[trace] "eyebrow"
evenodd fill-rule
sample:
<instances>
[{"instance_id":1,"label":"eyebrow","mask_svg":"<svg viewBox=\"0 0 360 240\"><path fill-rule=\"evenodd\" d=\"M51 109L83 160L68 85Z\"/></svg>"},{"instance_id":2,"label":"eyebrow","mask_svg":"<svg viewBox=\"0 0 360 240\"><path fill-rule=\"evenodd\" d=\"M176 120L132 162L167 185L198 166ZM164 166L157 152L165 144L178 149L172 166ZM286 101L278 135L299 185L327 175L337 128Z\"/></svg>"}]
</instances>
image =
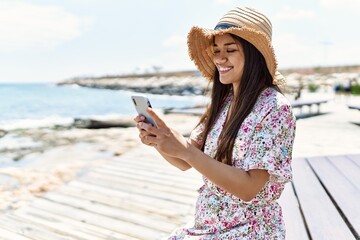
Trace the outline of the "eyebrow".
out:
<instances>
[{"instance_id":1,"label":"eyebrow","mask_svg":"<svg viewBox=\"0 0 360 240\"><path fill-rule=\"evenodd\" d=\"M227 46L232 45L237 43L235 42L228 42L230 43L225 43L224 46ZM217 47L218 46L215 42L213 46Z\"/></svg>"}]
</instances>

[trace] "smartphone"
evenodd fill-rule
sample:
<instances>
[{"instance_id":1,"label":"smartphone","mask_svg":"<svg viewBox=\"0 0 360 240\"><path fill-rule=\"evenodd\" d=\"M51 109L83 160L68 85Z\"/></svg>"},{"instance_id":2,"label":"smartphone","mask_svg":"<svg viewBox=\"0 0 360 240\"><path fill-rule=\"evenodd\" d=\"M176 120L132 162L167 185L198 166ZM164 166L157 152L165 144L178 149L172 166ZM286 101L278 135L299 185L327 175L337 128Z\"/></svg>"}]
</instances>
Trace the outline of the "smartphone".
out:
<instances>
[{"instance_id":1,"label":"smartphone","mask_svg":"<svg viewBox=\"0 0 360 240\"><path fill-rule=\"evenodd\" d=\"M156 123L151 117L148 113L147 110L148 107L152 108L152 107L148 98L143 96L131 96L131 98L138 114L144 116L145 118L145 122L149 123L156 127L157 127Z\"/></svg>"}]
</instances>

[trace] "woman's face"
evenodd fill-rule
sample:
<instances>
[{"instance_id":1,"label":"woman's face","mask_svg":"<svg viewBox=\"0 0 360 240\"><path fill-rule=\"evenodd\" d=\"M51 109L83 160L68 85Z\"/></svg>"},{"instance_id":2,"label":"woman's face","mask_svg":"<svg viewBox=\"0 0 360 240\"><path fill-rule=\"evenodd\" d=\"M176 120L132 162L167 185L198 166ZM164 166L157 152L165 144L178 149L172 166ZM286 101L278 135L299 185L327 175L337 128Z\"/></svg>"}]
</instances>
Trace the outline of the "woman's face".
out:
<instances>
[{"instance_id":1,"label":"woman's face","mask_svg":"<svg viewBox=\"0 0 360 240\"><path fill-rule=\"evenodd\" d=\"M239 85L243 74L244 62L245 60L243 48L240 42L236 40L229 34L225 34L221 35L216 35L214 39L213 53L214 53L213 61L216 66L218 71L219 71L220 81L223 84L233 84L233 88L235 92Z\"/></svg>"}]
</instances>

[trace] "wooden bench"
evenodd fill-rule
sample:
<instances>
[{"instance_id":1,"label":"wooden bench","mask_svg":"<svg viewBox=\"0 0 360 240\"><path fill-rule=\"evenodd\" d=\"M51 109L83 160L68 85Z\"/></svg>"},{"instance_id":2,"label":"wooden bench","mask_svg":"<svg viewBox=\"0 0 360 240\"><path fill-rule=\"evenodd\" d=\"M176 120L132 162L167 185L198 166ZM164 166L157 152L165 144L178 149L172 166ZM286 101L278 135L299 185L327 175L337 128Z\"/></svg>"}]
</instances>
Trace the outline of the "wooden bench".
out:
<instances>
[{"instance_id":1,"label":"wooden bench","mask_svg":"<svg viewBox=\"0 0 360 240\"><path fill-rule=\"evenodd\" d=\"M305 240L309 239L318 240L359 239L360 229L360 155L349 155L345 156L328 156L293 159L293 169L294 179L293 183L287 186L279 202L283 207L284 216L287 229L287 239L296 240Z\"/></svg>"},{"instance_id":2,"label":"wooden bench","mask_svg":"<svg viewBox=\"0 0 360 240\"><path fill-rule=\"evenodd\" d=\"M360 110L360 105L348 105L348 108L351 109Z\"/></svg>"},{"instance_id":3,"label":"wooden bench","mask_svg":"<svg viewBox=\"0 0 360 240\"><path fill-rule=\"evenodd\" d=\"M303 116L302 115L302 108L306 105L309 109L309 114L313 114L312 113L311 109L313 105L317 105L317 110L316 114L320 114L320 105L328 102L328 100L299 100L292 102L291 105L294 108L299 108L300 112L299 117ZM164 113L167 114L171 113L180 114L198 115L202 115L204 113L205 109L204 107L201 107L197 108L172 108L164 109Z\"/></svg>"},{"instance_id":4,"label":"wooden bench","mask_svg":"<svg viewBox=\"0 0 360 240\"><path fill-rule=\"evenodd\" d=\"M328 102L328 100L298 100L291 103L292 108L299 108L300 110L300 115L302 115L302 109L305 105L306 106L309 108L309 112L311 115L311 109L313 105L316 105L317 107L317 114L320 114L320 105Z\"/></svg>"}]
</instances>

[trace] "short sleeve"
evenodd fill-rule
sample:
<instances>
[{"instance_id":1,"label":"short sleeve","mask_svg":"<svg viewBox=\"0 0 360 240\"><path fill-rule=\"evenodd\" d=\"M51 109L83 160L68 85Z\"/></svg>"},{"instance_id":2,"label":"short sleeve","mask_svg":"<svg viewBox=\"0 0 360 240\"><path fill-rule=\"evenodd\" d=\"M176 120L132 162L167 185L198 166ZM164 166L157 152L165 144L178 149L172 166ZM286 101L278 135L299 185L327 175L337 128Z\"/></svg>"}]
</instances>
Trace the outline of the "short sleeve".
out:
<instances>
[{"instance_id":1,"label":"short sleeve","mask_svg":"<svg viewBox=\"0 0 360 240\"><path fill-rule=\"evenodd\" d=\"M205 128L205 124L203 123L201 123L197 125L192 131L189 138L197 143L197 144L202 145L203 141L203 136L202 134Z\"/></svg>"},{"instance_id":2,"label":"short sleeve","mask_svg":"<svg viewBox=\"0 0 360 240\"><path fill-rule=\"evenodd\" d=\"M284 105L273 109L256 125L250 146L249 145L249 150L244 159L244 166L246 170L257 169L262 169L267 170L270 175L270 180L284 183L292 180L292 171L291 164L293 143L295 135L295 118L289 105Z\"/></svg>"}]
</instances>

